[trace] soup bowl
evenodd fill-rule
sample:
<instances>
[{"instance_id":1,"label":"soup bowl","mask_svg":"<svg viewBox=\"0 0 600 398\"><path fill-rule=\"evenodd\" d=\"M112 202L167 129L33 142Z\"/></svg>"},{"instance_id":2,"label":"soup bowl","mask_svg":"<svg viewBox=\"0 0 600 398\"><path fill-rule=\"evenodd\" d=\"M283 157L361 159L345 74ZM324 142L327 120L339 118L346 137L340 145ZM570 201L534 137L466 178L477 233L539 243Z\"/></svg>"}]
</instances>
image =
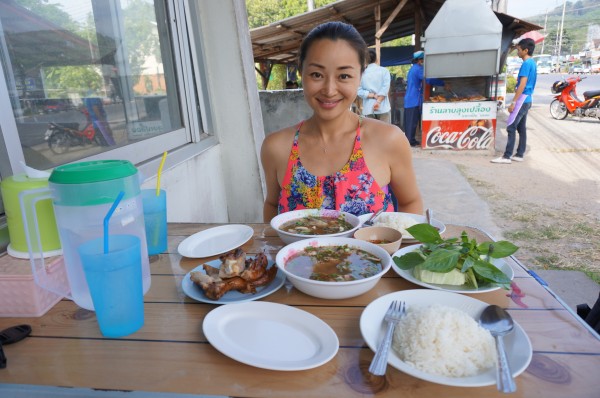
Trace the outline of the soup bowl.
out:
<instances>
[{"instance_id":1,"label":"soup bowl","mask_svg":"<svg viewBox=\"0 0 600 398\"><path fill-rule=\"evenodd\" d=\"M352 237L355 231L360 227L361 223L359 218L349 213L336 210L318 209L304 209L281 213L272 219L270 224L273 229L275 229L281 239L287 244L313 237ZM352 227L347 230L334 233L321 234L307 233L295 233L282 230L281 227L289 221L306 219L309 217L323 217L333 219L340 219L349 223Z\"/></svg>"},{"instance_id":2,"label":"soup bowl","mask_svg":"<svg viewBox=\"0 0 600 398\"><path fill-rule=\"evenodd\" d=\"M365 241L343 237L322 237L306 239L289 244L279 251L276 257L276 265L286 276L295 288L308 295L325 299L343 299L358 296L372 289L386 272L390 269L392 263L391 256L382 248L375 244ZM371 256L381 260L381 269L375 275L360 279L345 281L325 281L313 280L303 276L291 272L288 268L290 261L307 248L313 247L334 246L342 246L347 245L350 250L357 249L365 251Z\"/></svg>"}]
</instances>

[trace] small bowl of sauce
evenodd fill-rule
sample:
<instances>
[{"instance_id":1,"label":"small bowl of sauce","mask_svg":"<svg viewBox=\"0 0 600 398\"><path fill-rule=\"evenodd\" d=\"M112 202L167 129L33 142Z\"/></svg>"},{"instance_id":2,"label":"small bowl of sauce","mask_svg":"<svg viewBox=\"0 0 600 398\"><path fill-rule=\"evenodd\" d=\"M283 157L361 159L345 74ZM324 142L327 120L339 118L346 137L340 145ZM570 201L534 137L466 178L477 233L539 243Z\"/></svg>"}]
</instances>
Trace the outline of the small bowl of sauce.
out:
<instances>
[{"instance_id":1,"label":"small bowl of sauce","mask_svg":"<svg viewBox=\"0 0 600 398\"><path fill-rule=\"evenodd\" d=\"M402 240L402 233L394 228L381 226L372 226L370 227L361 228L354 232L354 238L360 240L367 241L371 243L376 244L391 254L395 253L400 247Z\"/></svg>"}]
</instances>

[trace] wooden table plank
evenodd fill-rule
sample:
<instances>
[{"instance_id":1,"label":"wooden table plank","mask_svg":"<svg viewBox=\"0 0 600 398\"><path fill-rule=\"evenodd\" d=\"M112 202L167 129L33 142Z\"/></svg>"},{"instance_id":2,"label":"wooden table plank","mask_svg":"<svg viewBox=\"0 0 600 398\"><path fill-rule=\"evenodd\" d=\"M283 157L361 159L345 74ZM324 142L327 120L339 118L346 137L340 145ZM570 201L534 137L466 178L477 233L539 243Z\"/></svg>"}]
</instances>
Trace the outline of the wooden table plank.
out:
<instances>
[{"instance_id":1,"label":"wooden table plank","mask_svg":"<svg viewBox=\"0 0 600 398\"><path fill-rule=\"evenodd\" d=\"M253 397L358 397L368 395L380 397L465 397L500 396L494 386L475 388L448 387L419 380L390 367L385 377L372 376L367 371L372 355L371 350L342 347L334 359L318 368L295 372L282 372L260 369L239 363L219 353L207 343L146 342L122 340L87 340L48 338L31 338L28 343L8 347L9 367L0 373L0 382L54 385L60 380L60 385L101 389L155 391L197 394L214 394ZM531 367L517 379L518 390L513 397L593 397L598 384L591 382L597 376L598 356L536 354Z\"/></svg>"}]
</instances>

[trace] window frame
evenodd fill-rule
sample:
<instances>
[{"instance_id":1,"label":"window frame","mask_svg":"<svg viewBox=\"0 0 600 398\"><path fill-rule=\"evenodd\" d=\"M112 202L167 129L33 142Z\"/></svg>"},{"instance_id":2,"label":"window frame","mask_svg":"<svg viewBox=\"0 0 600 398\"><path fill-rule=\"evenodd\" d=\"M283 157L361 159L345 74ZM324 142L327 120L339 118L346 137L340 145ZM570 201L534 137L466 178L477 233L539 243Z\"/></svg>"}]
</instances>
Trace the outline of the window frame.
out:
<instances>
[{"instance_id":1,"label":"window frame","mask_svg":"<svg viewBox=\"0 0 600 398\"><path fill-rule=\"evenodd\" d=\"M191 5L189 0L153 0L162 2L167 15L156 15L157 23L163 16L171 47L173 68L183 127L157 136L78 160L79 161L110 159L127 159L136 165L141 175L148 177L156 174L163 151L174 151L170 155L170 163L177 164L201 154L219 143L214 133L214 124L211 117L212 113L207 87L205 59L202 44L196 40L202 32L201 27L190 20L193 13L192 7L199 7L199 4ZM26 163L15 117L11 103L4 71L4 65L0 61L0 109L6 109L11 111L0 113L0 180L24 171L20 162ZM6 232L7 225L3 206L0 197L0 234ZM0 253L6 249L0 241ZM106 2L106 7L112 7L111 3Z\"/></svg>"},{"instance_id":2,"label":"window frame","mask_svg":"<svg viewBox=\"0 0 600 398\"><path fill-rule=\"evenodd\" d=\"M189 21L189 1L163 0L153 0L163 3L167 13L165 22L169 37L173 58L173 66L177 88L177 97L180 103L183 127L139 142L130 144L78 160L126 159L137 165L143 165L162 155L165 150L169 151L187 146L191 146L186 152L199 153L216 144L218 140L212 139L211 126L209 119L210 111L204 82L202 54L198 54L195 50L194 36L191 30L198 28ZM8 155L0 160L0 178L22 172L21 161L26 161L17 128L16 119L12 109L4 72L4 66L0 62L0 109L11 109L11 112L0 113L0 129L2 136L0 143L0 153ZM194 65L193 60L199 60L199 65ZM157 13L157 22L162 16Z\"/></svg>"}]
</instances>

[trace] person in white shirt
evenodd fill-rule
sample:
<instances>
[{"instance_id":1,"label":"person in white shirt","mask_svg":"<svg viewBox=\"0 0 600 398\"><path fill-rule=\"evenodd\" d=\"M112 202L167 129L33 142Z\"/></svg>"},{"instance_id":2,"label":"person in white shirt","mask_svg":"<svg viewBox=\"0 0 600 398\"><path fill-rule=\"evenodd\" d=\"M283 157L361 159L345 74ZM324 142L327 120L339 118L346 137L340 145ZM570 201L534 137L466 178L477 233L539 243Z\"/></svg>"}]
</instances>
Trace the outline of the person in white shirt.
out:
<instances>
[{"instance_id":1,"label":"person in white shirt","mask_svg":"<svg viewBox=\"0 0 600 398\"><path fill-rule=\"evenodd\" d=\"M362 76L360 86L357 94L362 100L362 115L389 123L391 122L391 108L388 96L390 85L391 77L389 72L386 68L382 67L377 64L377 58L375 49L370 48L369 51L369 63Z\"/></svg>"}]
</instances>

